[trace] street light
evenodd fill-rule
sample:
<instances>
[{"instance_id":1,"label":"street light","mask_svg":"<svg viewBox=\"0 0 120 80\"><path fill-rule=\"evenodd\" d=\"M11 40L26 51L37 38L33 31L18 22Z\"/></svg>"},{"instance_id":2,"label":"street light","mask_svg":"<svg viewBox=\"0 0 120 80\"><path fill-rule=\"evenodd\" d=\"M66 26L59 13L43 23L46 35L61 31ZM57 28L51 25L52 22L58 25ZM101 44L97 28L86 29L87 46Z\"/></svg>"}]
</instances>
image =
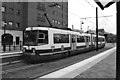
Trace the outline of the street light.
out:
<instances>
[{"instance_id":1,"label":"street light","mask_svg":"<svg viewBox=\"0 0 120 80\"><path fill-rule=\"evenodd\" d=\"M3 23L4 28L3 26L4 31L4 35L6 31L6 27L7 23Z\"/></svg>"},{"instance_id":2,"label":"street light","mask_svg":"<svg viewBox=\"0 0 120 80\"><path fill-rule=\"evenodd\" d=\"M88 30L86 31L89 31L89 27L88 25Z\"/></svg>"},{"instance_id":3,"label":"street light","mask_svg":"<svg viewBox=\"0 0 120 80\"><path fill-rule=\"evenodd\" d=\"M4 22L3 24L4 28L3 26L4 34L2 35L5 35L6 29L5 30L7 23ZM6 46L4 42L3 46L3 50L5 53L6 49ZM5 38L4 36L3 38Z\"/></svg>"},{"instance_id":4,"label":"street light","mask_svg":"<svg viewBox=\"0 0 120 80\"><path fill-rule=\"evenodd\" d=\"M84 22L82 20L80 24L81 24L81 29L80 29L82 32L82 24L84 24Z\"/></svg>"}]
</instances>

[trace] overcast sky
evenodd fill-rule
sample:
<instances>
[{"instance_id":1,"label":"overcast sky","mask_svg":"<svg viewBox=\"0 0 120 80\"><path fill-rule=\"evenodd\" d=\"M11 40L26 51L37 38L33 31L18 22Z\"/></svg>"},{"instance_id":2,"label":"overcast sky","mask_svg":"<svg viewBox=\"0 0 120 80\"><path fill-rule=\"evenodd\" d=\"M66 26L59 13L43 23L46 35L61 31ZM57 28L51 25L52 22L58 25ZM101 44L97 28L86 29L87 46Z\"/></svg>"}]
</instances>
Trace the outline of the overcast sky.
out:
<instances>
[{"instance_id":1,"label":"overcast sky","mask_svg":"<svg viewBox=\"0 0 120 80\"><path fill-rule=\"evenodd\" d=\"M80 23L82 20L84 24L82 24L82 29L85 31L87 31L89 25L89 29L94 30L96 29L96 19L94 17L96 17L96 7L98 7L98 11L99 11L98 15L99 17L102 16L110 16L108 17L102 17L98 19L99 23L99 29L102 28L104 28L106 32L108 32L116 34L116 3L112 4L110 7L106 8L103 10L101 10L98 6L94 1L95 0L68 0L68 16L69 14L68 20L68 24L69 28L72 28L72 25L74 25L74 29L80 29ZM82 19L80 18L85 18L87 17L93 17L93 18Z\"/></svg>"}]
</instances>

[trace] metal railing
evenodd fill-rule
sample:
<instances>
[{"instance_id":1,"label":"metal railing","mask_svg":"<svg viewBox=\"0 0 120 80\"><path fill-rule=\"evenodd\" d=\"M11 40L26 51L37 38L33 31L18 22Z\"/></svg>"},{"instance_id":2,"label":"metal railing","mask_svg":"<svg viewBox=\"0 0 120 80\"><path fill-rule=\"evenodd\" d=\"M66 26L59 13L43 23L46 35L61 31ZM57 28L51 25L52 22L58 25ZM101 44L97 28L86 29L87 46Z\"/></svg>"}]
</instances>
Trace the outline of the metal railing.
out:
<instances>
[{"instance_id":1,"label":"metal railing","mask_svg":"<svg viewBox=\"0 0 120 80\"><path fill-rule=\"evenodd\" d=\"M16 44L15 40L12 45L5 45L5 49L3 48L4 46L2 44L2 52L17 51L18 51L22 50L23 42L21 41L18 43L20 44Z\"/></svg>"}]
</instances>

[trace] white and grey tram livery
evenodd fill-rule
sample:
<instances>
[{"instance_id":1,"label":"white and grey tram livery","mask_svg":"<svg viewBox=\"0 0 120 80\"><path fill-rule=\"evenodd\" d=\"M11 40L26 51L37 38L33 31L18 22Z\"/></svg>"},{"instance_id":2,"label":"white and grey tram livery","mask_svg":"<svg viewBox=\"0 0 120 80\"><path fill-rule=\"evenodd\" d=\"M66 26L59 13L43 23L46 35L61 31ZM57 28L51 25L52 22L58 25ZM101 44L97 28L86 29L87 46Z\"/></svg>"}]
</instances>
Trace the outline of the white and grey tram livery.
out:
<instances>
[{"instance_id":1,"label":"white and grey tram livery","mask_svg":"<svg viewBox=\"0 0 120 80\"><path fill-rule=\"evenodd\" d=\"M23 51L23 55L24 55L26 59L33 60L40 60L44 59L53 58L57 55L62 56L67 56L75 54L76 53L72 51L78 51L78 53L84 52L86 51L95 49L96 43L96 35L83 33L81 34L78 32L77 32L70 30L66 30L54 28L46 27L29 27L27 28L26 29L24 33L24 40ZM98 47L101 48L105 46L105 40L104 36L98 36L98 45L99 43Z\"/></svg>"}]
</instances>

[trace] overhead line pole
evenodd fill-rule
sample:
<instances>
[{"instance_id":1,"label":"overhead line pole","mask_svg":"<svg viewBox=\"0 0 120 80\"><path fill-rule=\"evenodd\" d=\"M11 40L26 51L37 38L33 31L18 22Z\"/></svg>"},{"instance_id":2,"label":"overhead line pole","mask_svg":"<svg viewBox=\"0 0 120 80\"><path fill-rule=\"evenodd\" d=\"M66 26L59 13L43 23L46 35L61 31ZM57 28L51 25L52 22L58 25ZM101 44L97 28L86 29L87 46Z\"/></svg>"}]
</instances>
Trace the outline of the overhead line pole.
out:
<instances>
[{"instance_id":1,"label":"overhead line pole","mask_svg":"<svg viewBox=\"0 0 120 80\"><path fill-rule=\"evenodd\" d=\"M98 8L96 6L96 51L98 51Z\"/></svg>"}]
</instances>

